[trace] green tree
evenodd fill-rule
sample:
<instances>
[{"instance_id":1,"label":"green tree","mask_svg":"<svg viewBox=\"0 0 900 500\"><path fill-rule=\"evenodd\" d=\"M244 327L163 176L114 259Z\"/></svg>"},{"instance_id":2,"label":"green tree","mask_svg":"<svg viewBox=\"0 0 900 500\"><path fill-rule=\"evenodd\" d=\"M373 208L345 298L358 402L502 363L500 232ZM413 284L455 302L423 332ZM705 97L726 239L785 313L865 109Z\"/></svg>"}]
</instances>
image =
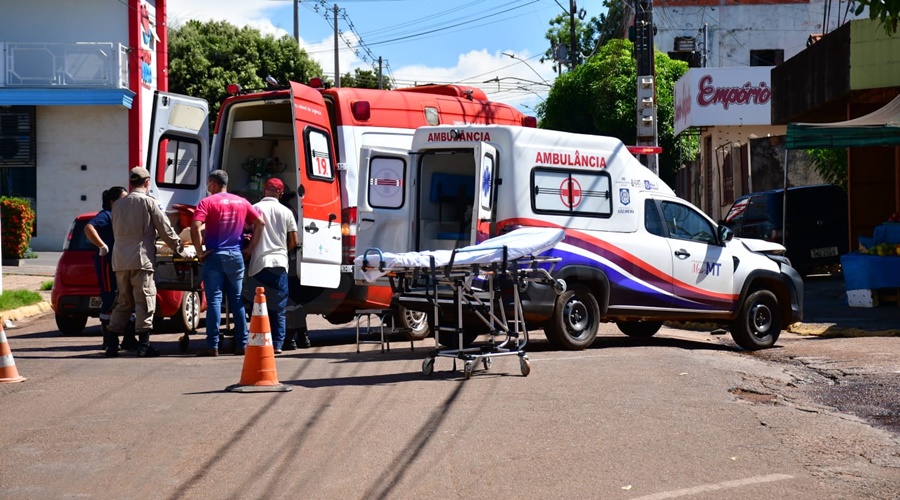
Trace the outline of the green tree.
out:
<instances>
[{"instance_id":1,"label":"green tree","mask_svg":"<svg viewBox=\"0 0 900 500\"><path fill-rule=\"evenodd\" d=\"M353 74L347 73L341 76L341 87L378 89L378 77L373 70L364 70L356 67ZM392 87L390 78L382 75L382 88L389 91Z\"/></svg>"},{"instance_id":2,"label":"green tree","mask_svg":"<svg viewBox=\"0 0 900 500\"><path fill-rule=\"evenodd\" d=\"M210 131L221 103L227 96L226 88L228 84L238 84L244 89L267 89L265 78L270 75L282 84L292 81L306 82L311 78L322 75L322 68L300 49L290 35L277 38L270 35L264 36L257 30L247 27L239 28L226 22L211 21L203 22L193 20L169 30L169 89L173 92L203 98L210 103Z\"/></svg>"},{"instance_id":3,"label":"green tree","mask_svg":"<svg viewBox=\"0 0 900 500\"><path fill-rule=\"evenodd\" d=\"M633 44L628 40L615 39L600 48L597 54L582 65L556 79L545 102L538 105L537 112L541 128L617 137L626 144L636 144L636 69L633 57ZM657 95L658 144L664 149L659 159L660 177L670 185L674 185L676 170L684 163L694 159L697 149L697 139L683 134L676 139L674 135L674 84L689 69L685 62L670 59L664 54L657 52L655 56Z\"/></svg>"},{"instance_id":4,"label":"green tree","mask_svg":"<svg viewBox=\"0 0 900 500\"><path fill-rule=\"evenodd\" d=\"M839 149L817 149L807 150L807 153L810 157L813 163L815 169L823 178L826 182L838 185L846 190L847 178L847 148Z\"/></svg>"},{"instance_id":5,"label":"green tree","mask_svg":"<svg viewBox=\"0 0 900 500\"><path fill-rule=\"evenodd\" d=\"M857 6L854 13L858 15L862 14L867 7L869 10L869 19L878 20L883 27L886 33L890 36L896 34L900 20L900 0L857 0Z\"/></svg>"},{"instance_id":6,"label":"green tree","mask_svg":"<svg viewBox=\"0 0 900 500\"><path fill-rule=\"evenodd\" d=\"M597 21L597 37L594 50L596 50L603 46L612 39L620 39L625 38L626 32L626 23L624 22L629 3L623 2L613 2L609 0L604 0L602 4L606 9L606 13L601 13Z\"/></svg>"}]
</instances>

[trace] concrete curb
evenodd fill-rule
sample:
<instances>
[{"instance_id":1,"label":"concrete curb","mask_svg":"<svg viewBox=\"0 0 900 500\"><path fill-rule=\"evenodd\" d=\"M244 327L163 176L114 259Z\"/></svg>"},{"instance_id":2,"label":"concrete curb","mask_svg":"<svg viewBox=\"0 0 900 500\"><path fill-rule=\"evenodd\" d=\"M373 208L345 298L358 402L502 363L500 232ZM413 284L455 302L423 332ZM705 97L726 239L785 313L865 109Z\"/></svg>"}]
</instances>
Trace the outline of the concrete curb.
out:
<instances>
[{"instance_id":1,"label":"concrete curb","mask_svg":"<svg viewBox=\"0 0 900 500\"><path fill-rule=\"evenodd\" d=\"M15 321L53 311L50 303L46 301L43 301L38 303L6 311L0 311L0 322L4 322L8 320Z\"/></svg>"},{"instance_id":2,"label":"concrete curb","mask_svg":"<svg viewBox=\"0 0 900 500\"><path fill-rule=\"evenodd\" d=\"M871 337L900 337L900 330L896 329L880 330L866 330L858 328L839 326L833 323L806 323L798 322L789 326L785 331L798 335L815 336L826 338L848 338ZM673 328L697 331L706 331L710 332L722 329L721 325L702 322L664 322L666 326Z\"/></svg>"}]
</instances>

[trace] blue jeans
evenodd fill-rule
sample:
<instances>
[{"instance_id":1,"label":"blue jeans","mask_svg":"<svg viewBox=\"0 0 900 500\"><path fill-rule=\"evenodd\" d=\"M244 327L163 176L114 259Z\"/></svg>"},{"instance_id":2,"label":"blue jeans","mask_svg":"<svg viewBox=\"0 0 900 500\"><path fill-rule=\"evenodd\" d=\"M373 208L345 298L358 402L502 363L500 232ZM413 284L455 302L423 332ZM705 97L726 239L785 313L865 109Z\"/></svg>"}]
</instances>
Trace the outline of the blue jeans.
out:
<instances>
[{"instance_id":1,"label":"blue jeans","mask_svg":"<svg viewBox=\"0 0 900 500\"><path fill-rule=\"evenodd\" d=\"M288 284L287 269L279 267L265 268L254 276L266 289L266 303L272 337L273 347L276 351L282 349L285 338L286 326L286 319L285 312L288 300Z\"/></svg>"},{"instance_id":2,"label":"blue jeans","mask_svg":"<svg viewBox=\"0 0 900 500\"><path fill-rule=\"evenodd\" d=\"M208 254L203 262L202 278L207 302L206 322L207 334L206 344L208 348L218 349L223 294L223 290L230 307L234 324L234 344L236 348L246 348L248 342L246 316L241 294L242 285L244 274L244 263L242 253L238 250L220 250Z\"/></svg>"}]
</instances>

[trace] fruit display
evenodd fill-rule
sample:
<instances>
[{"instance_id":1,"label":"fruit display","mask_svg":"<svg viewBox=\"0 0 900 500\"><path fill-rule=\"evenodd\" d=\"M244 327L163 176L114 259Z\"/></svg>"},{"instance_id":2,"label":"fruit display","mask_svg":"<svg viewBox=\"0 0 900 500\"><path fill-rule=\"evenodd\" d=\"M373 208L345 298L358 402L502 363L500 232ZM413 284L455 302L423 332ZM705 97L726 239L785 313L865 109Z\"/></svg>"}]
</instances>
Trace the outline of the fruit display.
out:
<instances>
[{"instance_id":1,"label":"fruit display","mask_svg":"<svg viewBox=\"0 0 900 500\"><path fill-rule=\"evenodd\" d=\"M900 256L900 245L896 244L888 243L883 242L876 245L862 253L867 253L871 255L884 256Z\"/></svg>"}]
</instances>

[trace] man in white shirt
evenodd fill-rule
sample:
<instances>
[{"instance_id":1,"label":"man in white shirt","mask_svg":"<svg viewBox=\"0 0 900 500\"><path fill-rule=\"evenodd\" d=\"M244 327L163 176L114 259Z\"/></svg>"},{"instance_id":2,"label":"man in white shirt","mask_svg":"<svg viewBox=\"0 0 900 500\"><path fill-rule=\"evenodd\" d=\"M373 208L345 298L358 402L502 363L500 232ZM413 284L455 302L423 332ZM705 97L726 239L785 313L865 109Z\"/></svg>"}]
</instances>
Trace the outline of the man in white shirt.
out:
<instances>
[{"instance_id":1,"label":"man in white shirt","mask_svg":"<svg viewBox=\"0 0 900 500\"><path fill-rule=\"evenodd\" d=\"M291 210L279 202L284 190L284 183L279 178L271 178L264 185L264 198L253 206L265 221L265 226L255 226L254 231L260 234L254 235L252 247L248 248L250 255L248 275L254 277L267 288L267 293L272 293L266 300L275 354L281 354L285 340L286 318L285 312L288 300L288 285L289 251L293 251L298 245L297 223Z\"/></svg>"}]
</instances>

